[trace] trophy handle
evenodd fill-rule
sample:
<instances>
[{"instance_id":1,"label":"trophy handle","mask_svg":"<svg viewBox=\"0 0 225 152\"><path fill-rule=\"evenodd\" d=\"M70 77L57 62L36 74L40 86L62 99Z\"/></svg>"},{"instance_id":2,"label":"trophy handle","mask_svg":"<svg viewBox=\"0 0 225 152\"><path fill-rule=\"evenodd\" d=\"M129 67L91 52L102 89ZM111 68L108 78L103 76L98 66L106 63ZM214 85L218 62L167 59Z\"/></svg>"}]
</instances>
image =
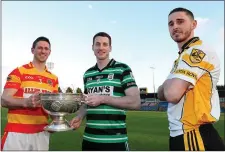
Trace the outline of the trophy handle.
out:
<instances>
[{"instance_id":1,"label":"trophy handle","mask_svg":"<svg viewBox=\"0 0 225 152\"><path fill-rule=\"evenodd\" d=\"M82 96L83 94L84 98L82 98L81 102L82 104L86 104L86 101L84 99L88 97L88 95L83 93Z\"/></svg>"}]
</instances>

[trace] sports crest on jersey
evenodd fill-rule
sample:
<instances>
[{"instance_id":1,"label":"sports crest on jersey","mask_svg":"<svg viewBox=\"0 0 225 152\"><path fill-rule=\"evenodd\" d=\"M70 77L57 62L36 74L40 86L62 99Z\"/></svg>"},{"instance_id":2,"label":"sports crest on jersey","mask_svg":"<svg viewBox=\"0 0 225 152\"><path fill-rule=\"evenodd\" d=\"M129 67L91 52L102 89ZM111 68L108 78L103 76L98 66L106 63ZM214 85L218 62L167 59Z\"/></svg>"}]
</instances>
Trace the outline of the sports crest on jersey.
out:
<instances>
[{"instance_id":1,"label":"sports crest on jersey","mask_svg":"<svg viewBox=\"0 0 225 152\"><path fill-rule=\"evenodd\" d=\"M52 80L48 79L47 82L50 86L53 86L53 84Z\"/></svg>"},{"instance_id":2,"label":"sports crest on jersey","mask_svg":"<svg viewBox=\"0 0 225 152\"><path fill-rule=\"evenodd\" d=\"M190 55L190 61L193 63L200 63L203 59L205 57L205 53L202 51L198 49L192 49L192 51Z\"/></svg>"},{"instance_id":3,"label":"sports crest on jersey","mask_svg":"<svg viewBox=\"0 0 225 152\"><path fill-rule=\"evenodd\" d=\"M114 74L112 73L108 75L108 80L113 80L114 76Z\"/></svg>"}]
</instances>

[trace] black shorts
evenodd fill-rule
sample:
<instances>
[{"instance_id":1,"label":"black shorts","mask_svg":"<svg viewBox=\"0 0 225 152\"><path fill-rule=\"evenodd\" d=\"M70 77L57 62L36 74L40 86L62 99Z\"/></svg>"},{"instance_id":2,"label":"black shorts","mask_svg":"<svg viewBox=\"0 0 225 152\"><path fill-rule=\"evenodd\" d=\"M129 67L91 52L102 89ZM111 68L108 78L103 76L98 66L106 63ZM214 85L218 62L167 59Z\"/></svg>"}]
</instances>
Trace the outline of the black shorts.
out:
<instances>
[{"instance_id":1,"label":"black shorts","mask_svg":"<svg viewBox=\"0 0 225 152\"><path fill-rule=\"evenodd\" d=\"M86 140L83 140L82 145L82 151L129 151L128 143L127 142L123 143L125 142L121 143L100 143L90 142Z\"/></svg>"},{"instance_id":2,"label":"black shorts","mask_svg":"<svg viewBox=\"0 0 225 152\"><path fill-rule=\"evenodd\" d=\"M170 137L169 142L169 149L172 151L196 151L212 151L210 150L217 151L223 151L225 150L225 146L224 142L221 138L216 130L213 126L212 124L204 124L206 125L201 125L199 128L186 133L185 134L174 137Z\"/></svg>"}]
</instances>

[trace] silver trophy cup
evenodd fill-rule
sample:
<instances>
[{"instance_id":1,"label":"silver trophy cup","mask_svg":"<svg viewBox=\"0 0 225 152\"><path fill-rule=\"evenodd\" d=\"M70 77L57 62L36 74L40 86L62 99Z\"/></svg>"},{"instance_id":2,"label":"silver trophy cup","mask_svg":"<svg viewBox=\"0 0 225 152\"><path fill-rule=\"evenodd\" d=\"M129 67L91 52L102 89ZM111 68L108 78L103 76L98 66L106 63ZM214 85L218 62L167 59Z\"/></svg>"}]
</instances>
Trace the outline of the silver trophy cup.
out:
<instances>
[{"instance_id":1,"label":"silver trophy cup","mask_svg":"<svg viewBox=\"0 0 225 152\"><path fill-rule=\"evenodd\" d=\"M49 131L59 132L62 131L67 131L72 130L72 129L69 124L69 123L65 118L66 115L74 113L78 110L83 103L84 101L84 95L81 93L74 94L70 93L43 93L45 94L40 94L40 98L43 109L51 116L52 121L49 125L44 128L44 130Z\"/></svg>"}]
</instances>

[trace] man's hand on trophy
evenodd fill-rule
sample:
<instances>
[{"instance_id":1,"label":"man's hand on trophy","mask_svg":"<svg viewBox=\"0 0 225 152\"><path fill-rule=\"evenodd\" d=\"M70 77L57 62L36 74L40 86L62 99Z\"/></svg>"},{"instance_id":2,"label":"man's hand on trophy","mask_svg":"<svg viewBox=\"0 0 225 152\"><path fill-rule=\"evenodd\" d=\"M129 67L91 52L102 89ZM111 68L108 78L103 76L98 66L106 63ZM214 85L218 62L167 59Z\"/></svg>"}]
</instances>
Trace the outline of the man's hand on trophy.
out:
<instances>
[{"instance_id":1,"label":"man's hand on trophy","mask_svg":"<svg viewBox=\"0 0 225 152\"><path fill-rule=\"evenodd\" d=\"M83 93L81 97L81 101L82 103L86 103L86 99L88 96L88 95Z\"/></svg>"},{"instance_id":2,"label":"man's hand on trophy","mask_svg":"<svg viewBox=\"0 0 225 152\"><path fill-rule=\"evenodd\" d=\"M105 99L103 95L89 94L88 95L85 99L87 105L95 107L100 105L101 104L102 104Z\"/></svg>"},{"instance_id":3,"label":"man's hand on trophy","mask_svg":"<svg viewBox=\"0 0 225 152\"><path fill-rule=\"evenodd\" d=\"M39 104L41 103L40 100L40 93L38 92L36 92L33 94L28 98L27 98L25 103L26 105L25 106L30 108L34 108L42 106Z\"/></svg>"},{"instance_id":4,"label":"man's hand on trophy","mask_svg":"<svg viewBox=\"0 0 225 152\"><path fill-rule=\"evenodd\" d=\"M71 120L70 123L71 128L75 129L79 128L82 122L82 118L81 118L77 116Z\"/></svg>"}]
</instances>

